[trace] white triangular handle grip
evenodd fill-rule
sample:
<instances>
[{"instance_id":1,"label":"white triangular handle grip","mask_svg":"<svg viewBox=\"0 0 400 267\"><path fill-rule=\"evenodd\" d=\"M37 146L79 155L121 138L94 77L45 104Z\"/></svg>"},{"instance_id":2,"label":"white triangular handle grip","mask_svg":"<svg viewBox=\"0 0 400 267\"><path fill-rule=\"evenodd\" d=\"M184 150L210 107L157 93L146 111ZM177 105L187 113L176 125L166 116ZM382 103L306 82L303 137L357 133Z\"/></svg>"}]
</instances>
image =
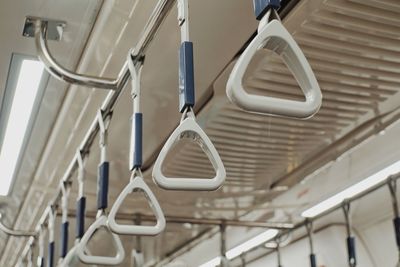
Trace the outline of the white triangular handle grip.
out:
<instances>
[{"instance_id":1,"label":"white triangular handle grip","mask_svg":"<svg viewBox=\"0 0 400 267\"><path fill-rule=\"evenodd\" d=\"M69 251L66 256L59 265L59 267L71 267L76 266L77 259L76 250L76 246L75 246L70 250Z\"/></svg>"},{"instance_id":2,"label":"white triangular handle grip","mask_svg":"<svg viewBox=\"0 0 400 267\"><path fill-rule=\"evenodd\" d=\"M124 189L120 194L115 202L112 207L108 217L108 224L111 230L116 233L125 235L154 236L159 234L164 230L166 225L166 221L164 215L160 206L156 198L153 193L144 181L142 177L136 176ZM153 211L157 221L156 225L152 226L136 225L122 225L117 223L116 220L117 213L125 198L130 194L141 189L145 194L148 200L150 206Z\"/></svg>"},{"instance_id":3,"label":"white triangular handle grip","mask_svg":"<svg viewBox=\"0 0 400 267\"><path fill-rule=\"evenodd\" d=\"M133 250L132 253L132 257L133 267L143 267L144 265L144 257L143 253L139 252L138 252L135 250Z\"/></svg>"},{"instance_id":4,"label":"white triangular handle grip","mask_svg":"<svg viewBox=\"0 0 400 267\"><path fill-rule=\"evenodd\" d=\"M182 190L205 191L217 190L222 185L225 180L226 176L225 168L221 159L210 139L197 123L193 117L186 117L169 137L161 151L153 167L152 175L155 182L162 188L169 190ZM207 179L208 178L180 178L166 177L162 172L162 165L169 151L182 137L185 133L195 136L196 140L200 145L202 149L208 157L216 173L215 177Z\"/></svg>"},{"instance_id":5,"label":"white triangular handle grip","mask_svg":"<svg viewBox=\"0 0 400 267\"><path fill-rule=\"evenodd\" d=\"M97 219L88 229L80 241L77 247L76 251L78 256L81 261L87 264L112 265L118 265L122 263L124 259L125 255L125 251L119 236L111 232L112 238L113 238L113 242L117 252L116 256L111 257L88 255L85 252L86 247L88 242L96 231L97 230L103 227L109 230L107 223L107 216L103 215Z\"/></svg>"},{"instance_id":6,"label":"white triangular handle grip","mask_svg":"<svg viewBox=\"0 0 400 267\"><path fill-rule=\"evenodd\" d=\"M259 30L258 34L253 40L237 61L231 73L227 83L227 95L230 101L246 111L267 114L304 119L312 116L317 113L322 103L322 95L319 85L311 68L308 62L300 48L291 35L285 28L279 20L274 19ZM243 78L247 68L256 52L264 47L274 51L281 56L287 67L293 74L305 96L305 101L297 101L257 95L247 93L243 87Z\"/></svg>"}]
</instances>

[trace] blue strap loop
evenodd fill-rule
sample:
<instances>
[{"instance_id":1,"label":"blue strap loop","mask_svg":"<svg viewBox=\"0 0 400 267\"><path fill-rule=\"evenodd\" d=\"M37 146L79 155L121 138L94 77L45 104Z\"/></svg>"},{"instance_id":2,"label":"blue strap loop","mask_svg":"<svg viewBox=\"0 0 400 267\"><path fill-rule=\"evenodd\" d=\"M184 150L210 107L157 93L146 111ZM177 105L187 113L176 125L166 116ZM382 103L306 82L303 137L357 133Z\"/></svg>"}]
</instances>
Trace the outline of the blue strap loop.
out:
<instances>
[{"instance_id":1,"label":"blue strap loop","mask_svg":"<svg viewBox=\"0 0 400 267\"><path fill-rule=\"evenodd\" d=\"M82 197L77 201L76 216L76 238L79 239L84 235L85 227L85 217L86 201L86 197Z\"/></svg>"},{"instance_id":2,"label":"blue strap loop","mask_svg":"<svg viewBox=\"0 0 400 267\"><path fill-rule=\"evenodd\" d=\"M356 247L355 238L351 236L350 236L346 239L348 254L348 258L349 264L351 267L355 267L357 263L356 256Z\"/></svg>"},{"instance_id":3,"label":"blue strap loop","mask_svg":"<svg viewBox=\"0 0 400 267\"><path fill-rule=\"evenodd\" d=\"M61 240L60 253L60 257L63 258L67 255L68 249L68 245L69 227L69 222L67 221L63 223L62 222L61 229Z\"/></svg>"},{"instance_id":4,"label":"blue strap loop","mask_svg":"<svg viewBox=\"0 0 400 267\"><path fill-rule=\"evenodd\" d=\"M109 162L106 161L101 163L98 170L98 192L97 197L98 195L97 202L97 209L100 210L105 210L108 206L108 198L109 178Z\"/></svg>"},{"instance_id":5,"label":"blue strap loop","mask_svg":"<svg viewBox=\"0 0 400 267\"><path fill-rule=\"evenodd\" d=\"M310 266L313 267L317 267L316 256L316 255L312 253L311 255L310 253Z\"/></svg>"},{"instance_id":6,"label":"blue strap loop","mask_svg":"<svg viewBox=\"0 0 400 267\"><path fill-rule=\"evenodd\" d=\"M48 257L47 266L50 267L54 267L54 260L55 244L54 242L50 242L48 248Z\"/></svg>"},{"instance_id":7,"label":"blue strap loop","mask_svg":"<svg viewBox=\"0 0 400 267\"><path fill-rule=\"evenodd\" d=\"M133 137L132 144L133 161L131 164L132 168L131 171L134 169L140 169L142 166L142 160L143 138L143 114L141 113L135 113L132 119L132 133Z\"/></svg>"},{"instance_id":8,"label":"blue strap loop","mask_svg":"<svg viewBox=\"0 0 400 267\"><path fill-rule=\"evenodd\" d=\"M180 48L179 59L179 110L182 114L186 109L194 107L195 103L195 93L194 70L194 65L193 46L193 42L186 41L181 44Z\"/></svg>"},{"instance_id":9,"label":"blue strap loop","mask_svg":"<svg viewBox=\"0 0 400 267\"><path fill-rule=\"evenodd\" d=\"M253 0L254 8L254 12L257 20L261 20L270 8L277 10L280 8L280 0Z\"/></svg>"}]
</instances>

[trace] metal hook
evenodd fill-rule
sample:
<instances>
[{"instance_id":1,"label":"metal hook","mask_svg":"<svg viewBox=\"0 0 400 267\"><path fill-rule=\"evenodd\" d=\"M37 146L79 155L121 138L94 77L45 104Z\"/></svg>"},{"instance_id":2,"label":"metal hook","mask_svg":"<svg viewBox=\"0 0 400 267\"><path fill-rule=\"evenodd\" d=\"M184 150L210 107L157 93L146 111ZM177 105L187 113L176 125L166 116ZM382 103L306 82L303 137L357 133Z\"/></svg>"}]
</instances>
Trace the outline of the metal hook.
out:
<instances>
[{"instance_id":1,"label":"metal hook","mask_svg":"<svg viewBox=\"0 0 400 267\"><path fill-rule=\"evenodd\" d=\"M143 132L143 114L139 111L141 111L140 98L141 100L141 76L143 65L143 61L139 61L135 64L132 57L132 51L129 52L127 61L129 70L131 75L132 89L131 94L132 98L133 112L131 130L130 148L129 161L129 167L132 172L136 168L141 168L142 164L142 154Z\"/></svg>"},{"instance_id":2,"label":"metal hook","mask_svg":"<svg viewBox=\"0 0 400 267\"><path fill-rule=\"evenodd\" d=\"M395 177L390 177L388 180L388 184L391 195L392 202L393 208L394 213L395 217L399 217L399 209L397 197L397 179L393 178Z\"/></svg>"},{"instance_id":3,"label":"metal hook","mask_svg":"<svg viewBox=\"0 0 400 267\"><path fill-rule=\"evenodd\" d=\"M97 118L100 131L100 137L99 142L101 153L101 162L105 162L107 159L106 153L107 143L107 139L108 135L107 130L109 125L110 119L104 119L103 116L103 112L100 108L97 113ZM106 117L109 118L111 117L111 113Z\"/></svg>"},{"instance_id":4,"label":"metal hook","mask_svg":"<svg viewBox=\"0 0 400 267\"><path fill-rule=\"evenodd\" d=\"M351 226L350 209L350 201L348 200L344 200L343 203L342 207L344 214L346 226L347 235L350 236L351 236Z\"/></svg>"},{"instance_id":5,"label":"metal hook","mask_svg":"<svg viewBox=\"0 0 400 267\"><path fill-rule=\"evenodd\" d=\"M346 199L346 200L343 201L343 205L342 208L344 213L346 224L347 236L346 243L347 241L348 261L350 267L355 267L357 263L356 258L355 238L352 236L351 229L350 207L350 201Z\"/></svg>"},{"instance_id":6,"label":"metal hook","mask_svg":"<svg viewBox=\"0 0 400 267\"><path fill-rule=\"evenodd\" d=\"M139 60L135 65L133 55L132 57L133 50L130 50L127 57L128 67L131 77L131 95L133 102L133 109L134 113L140 113L141 109L140 101L141 95L141 76L144 60L145 59Z\"/></svg>"},{"instance_id":7,"label":"metal hook","mask_svg":"<svg viewBox=\"0 0 400 267\"><path fill-rule=\"evenodd\" d=\"M282 242L281 237L282 239L281 235L277 235L274 239L274 240L276 244L277 259L278 263L278 267L282 267L281 262L281 252L280 250L281 240Z\"/></svg>"},{"instance_id":8,"label":"metal hook","mask_svg":"<svg viewBox=\"0 0 400 267\"><path fill-rule=\"evenodd\" d=\"M305 228L306 226L309 241L310 249L310 266L313 267L317 267L316 258L316 256L314 252L313 235L313 222L309 219L307 219L305 223Z\"/></svg>"},{"instance_id":9,"label":"metal hook","mask_svg":"<svg viewBox=\"0 0 400 267\"><path fill-rule=\"evenodd\" d=\"M312 255L314 253L313 236L313 222L311 220L307 219L305 223L305 227L306 227L309 240L310 250Z\"/></svg>"},{"instance_id":10,"label":"metal hook","mask_svg":"<svg viewBox=\"0 0 400 267\"><path fill-rule=\"evenodd\" d=\"M226 224L224 223L223 222L220 226L220 253L222 257L226 257Z\"/></svg>"},{"instance_id":11,"label":"metal hook","mask_svg":"<svg viewBox=\"0 0 400 267\"><path fill-rule=\"evenodd\" d=\"M79 150L75 153L77 153L76 159L77 157L78 170L78 174L77 178L78 182L78 199L84 197L84 182L85 176L84 161L82 156L82 152Z\"/></svg>"},{"instance_id":12,"label":"metal hook","mask_svg":"<svg viewBox=\"0 0 400 267\"><path fill-rule=\"evenodd\" d=\"M181 30L181 43L186 42L190 40L189 31L189 7L188 0L178 0L177 9L178 7L178 24Z\"/></svg>"},{"instance_id":13,"label":"metal hook","mask_svg":"<svg viewBox=\"0 0 400 267\"><path fill-rule=\"evenodd\" d=\"M68 220L68 200L71 188L72 183L67 181L62 181L60 186L61 188L62 195L61 200L62 219L62 222L67 222Z\"/></svg>"},{"instance_id":14,"label":"metal hook","mask_svg":"<svg viewBox=\"0 0 400 267\"><path fill-rule=\"evenodd\" d=\"M37 266L40 267L44 267L44 257L45 253L44 249L44 238L45 230L43 225L42 224L39 228L38 235L38 242L39 250L37 260Z\"/></svg>"},{"instance_id":15,"label":"metal hook","mask_svg":"<svg viewBox=\"0 0 400 267\"><path fill-rule=\"evenodd\" d=\"M394 214L393 225L394 226L396 242L398 250L398 266L400 266L400 222L399 209L397 197L397 180L395 177L391 176L388 180L388 186L390 191L392 203L393 210Z\"/></svg>"}]
</instances>

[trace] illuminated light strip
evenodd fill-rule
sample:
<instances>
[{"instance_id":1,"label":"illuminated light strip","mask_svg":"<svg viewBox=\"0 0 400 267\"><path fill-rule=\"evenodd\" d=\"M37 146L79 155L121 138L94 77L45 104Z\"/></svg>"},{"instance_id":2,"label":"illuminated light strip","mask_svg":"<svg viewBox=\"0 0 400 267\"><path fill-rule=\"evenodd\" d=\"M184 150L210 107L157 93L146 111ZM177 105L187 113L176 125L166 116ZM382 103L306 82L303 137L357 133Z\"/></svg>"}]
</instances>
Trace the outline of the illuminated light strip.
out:
<instances>
[{"instance_id":1,"label":"illuminated light strip","mask_svg":"<svg viewBox=\"0 0 400 267\"><path fill-rule=\"evenodd\" d=\"M31 117L31 115L42 78L44 67L41 62L34 60L23 60L21 66L15 91L12 101L11 109L9 115L0 153L0 168L1 172L0 185L0 195L6 196L9 192L16 170L23 146L27 130Z\"/></svg>"},{"instance_id":2,"label":"illuminated light strip","mask_svg":"<svg viewBox=\"0 0 400 267\"><path fill-rule=\"evenodd\" d=\"M369 189L386 180L388 176L400 172L400 161L398 161L363 180L355 184L327 199L312 207L302 212L301 216L307 218L312 218L317 216L341 204L346 199L348 199L368 190Z\"/></svg>"},{"instance_id":3,"label":"illuminated light strip","mask_svg":"<svg viewBox=\"0 0 400 267\"><path fill-rule=\"evenodd\" d=\"M231 260L250 250L263 244L269 241L277 235L279 231L274 229L270 229L258 235L239 245L231 249L226 252L226 256L228 260ZM221 262L221 257L219 256L199 266L200 267L213 267L218 266Z\"/></svg>"}]
</instances>

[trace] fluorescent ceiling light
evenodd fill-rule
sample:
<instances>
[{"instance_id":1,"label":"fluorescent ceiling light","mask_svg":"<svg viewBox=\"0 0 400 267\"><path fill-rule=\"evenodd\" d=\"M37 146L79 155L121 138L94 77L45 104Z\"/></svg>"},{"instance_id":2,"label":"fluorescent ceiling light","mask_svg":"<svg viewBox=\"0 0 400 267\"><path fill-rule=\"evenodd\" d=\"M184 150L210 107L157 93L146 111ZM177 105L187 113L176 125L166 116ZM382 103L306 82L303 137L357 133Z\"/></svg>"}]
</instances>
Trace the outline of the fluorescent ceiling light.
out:
<instances>
[{"instance_id":1,"label":"fluorescent ceiling light","mask_svg":"<svg viewBox=\"0 0 400 267\"><path fill-rule=\"evenodd\" d=\"M6 118L7 123L3 137L0 155L0 168L1 172L0 185L0 195L7 195L11 186L17 167L23 146L34 105L42 78L44 68L42 63L38 61L26 59L22 61L16 85L8 118Z\"/></svg>"},{"instance_id":2,"label":"fluorescent ceiling light","mask_svg":"<svg viewBox=\"0 0 400 267\"><path fill-rule=\"evenodd\" d=\"M259 246L275 237L278 233L278 230L272 229L270 229L260 234L241 244L233 248L226 252L226 257L230 260L239 256L243 253L244 253L258 246Z\"/></svg>"},{"instance_id":3,"label":"fluorescent ceiling light","mask_svg":"<svg viewBox=\"0 0 400 267\"><path fill-rule=\"evenodd\" d=\"M231 249L226 252L226 256L229 261L252 249L265 243L273 238L277 235L279 231L274 229L269 229L245 242ZM199 266L200 267L213 267L218 266L221 262L221 257L219 256Z\"/></svg>"},{"instance_id":4,"label":"fluorescent ceiling light","mask_svg":"<svg viewBox=\"0 0 400 267\"><path fill-rule=\"evenodd\" d=\"M200 267L214 267L220 265L221 261L221 256L220 258L219 256L199 266Z\"/></svg>"},{"instance_id":5,"label":"fluorescent ceiling light","mask_svg":"<svg viewBox=\"0 0 400 267\"><path fill-rule=\"evenodd\" d=\"M391 175L400 172L400 160L367 178L350 187L339 193L306 210L300 215L307 218L312 218L332 208L341 204L344 200L355 196L384 181Z\"/></svg>"}]
</instances>

